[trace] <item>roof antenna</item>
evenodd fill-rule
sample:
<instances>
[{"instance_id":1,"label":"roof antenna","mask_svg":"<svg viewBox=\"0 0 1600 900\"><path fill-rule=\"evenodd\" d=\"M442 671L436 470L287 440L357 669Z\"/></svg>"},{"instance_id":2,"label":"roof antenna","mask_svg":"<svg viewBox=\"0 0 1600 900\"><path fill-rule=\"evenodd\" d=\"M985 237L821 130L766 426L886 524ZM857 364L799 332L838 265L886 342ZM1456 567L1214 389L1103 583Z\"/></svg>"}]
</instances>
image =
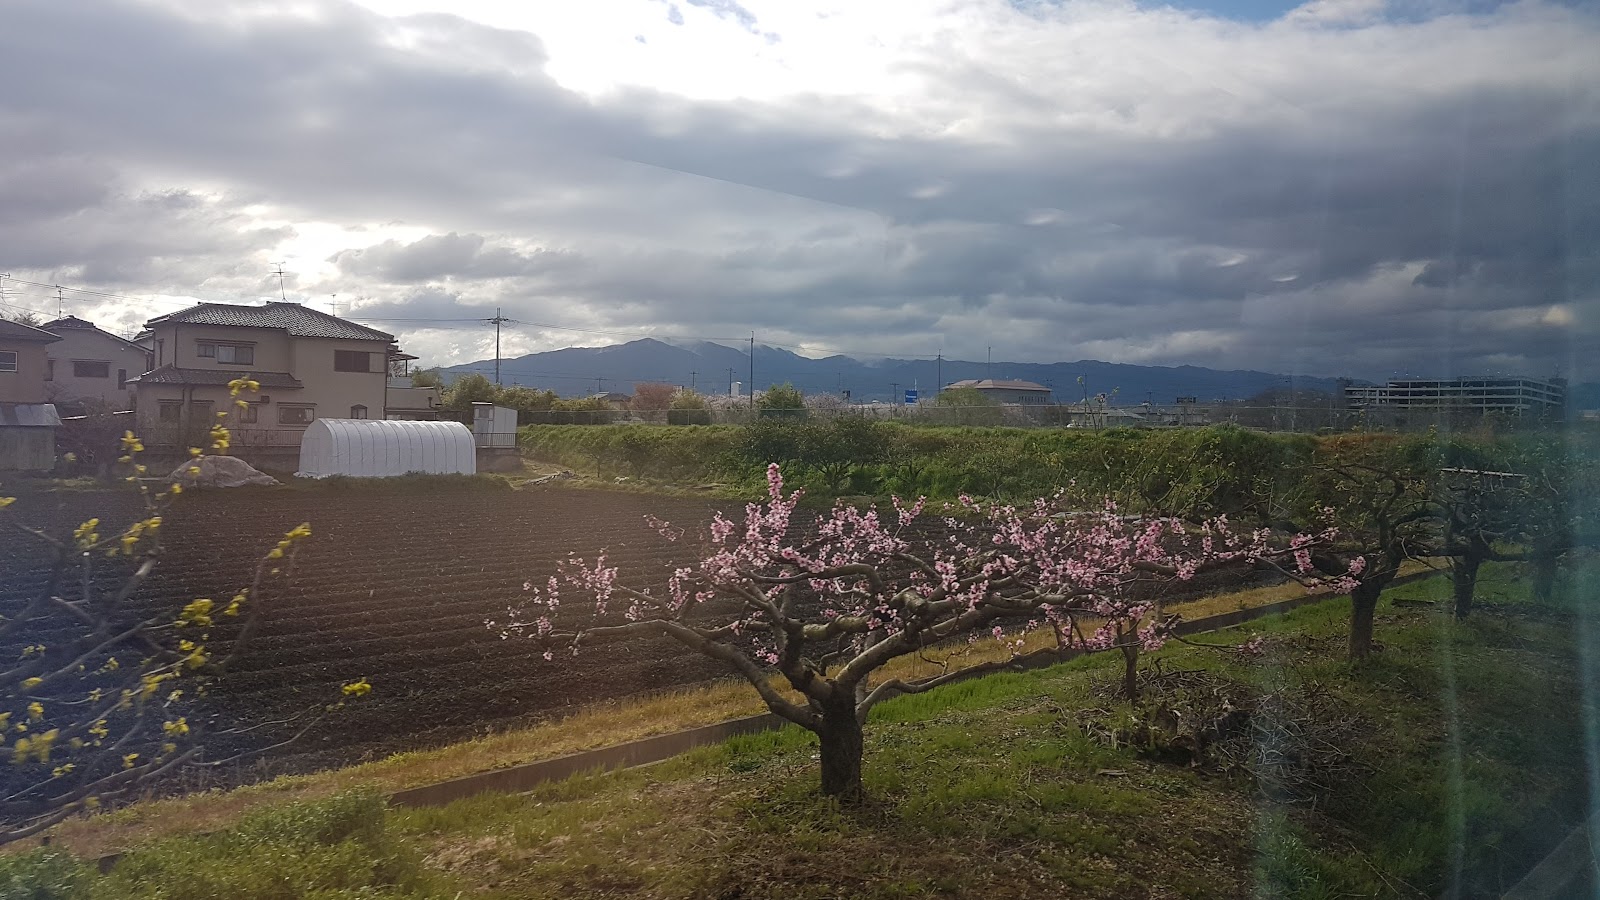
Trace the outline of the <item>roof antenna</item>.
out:
<instances>
[{"instance_id":1,"label":"roof antenna","mask_svg":"<svg viewBox=\"0 0 1600 900\"><path fill-rule=\"evenodd\" d=\"M277 276L280 282L280 297L283 302L287 302L285 284L286 272L284 271L282 262L274 263L275 267L271 274Z\"/></svg>"},{"instance_id":2,"label":"roof antenna","mask_svg":"<svg viewBox=\"0 0 1600 900\"><path fill-rule=\"evenodd\" d=\"M63 307L64 299L62 295L62 288L59 284L56 285L57 301L57 319L62 318Z\"/></svg>"}]
</instances>

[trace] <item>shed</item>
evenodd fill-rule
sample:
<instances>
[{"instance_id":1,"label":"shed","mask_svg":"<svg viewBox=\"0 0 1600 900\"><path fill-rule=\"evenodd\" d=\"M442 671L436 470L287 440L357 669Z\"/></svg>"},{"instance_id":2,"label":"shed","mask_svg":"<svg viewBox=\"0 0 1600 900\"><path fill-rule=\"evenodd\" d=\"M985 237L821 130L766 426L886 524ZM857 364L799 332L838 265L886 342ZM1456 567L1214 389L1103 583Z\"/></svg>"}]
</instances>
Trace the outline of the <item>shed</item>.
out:
<instances>
[{"instance_id":1,"label":"shed","mask_svg":"<svg viewBox=\"0 0 1600 900\"><path fill-rule=\"evenodd\" d=\"M301 442L298 477L316 478L337 475L360 477L387 477L415 473L440 474L476 474L476 461L473 434L464 424L452 421L317 419L307 426Z\"/></svg>"},{"instance_id":2,"label":"shed","mask_svg":"<svg viewBox=\"0 0 1600 900\"><path fill-rule=\"evenodd\" d=\"M55 429L62 424L54 404L30 404L0 403L0 471L48 471L54 467L56 454Z\"/></svg>"}]
</instances>

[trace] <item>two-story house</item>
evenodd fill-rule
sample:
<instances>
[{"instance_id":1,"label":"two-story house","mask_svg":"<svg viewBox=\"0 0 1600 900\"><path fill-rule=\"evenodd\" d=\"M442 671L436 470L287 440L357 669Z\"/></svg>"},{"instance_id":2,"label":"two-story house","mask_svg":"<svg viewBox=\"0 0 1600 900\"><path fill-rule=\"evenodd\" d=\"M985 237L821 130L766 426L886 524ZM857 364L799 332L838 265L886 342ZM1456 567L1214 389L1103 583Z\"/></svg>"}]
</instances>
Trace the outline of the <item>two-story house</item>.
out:
<instances>
[{"instance_id":1,"label":"two-story house","mask_svg":"<svg viewBox=\"0 0 1600 900\"><path fill-rule=\"evenodd\" d=\"M100 329L92 323L73 316L67 316L38 326L61 339L48 347L46 378L50 397L59 407L83 409L97 404L116 411L133 409L136 394L131 380L154 367L149 351L143 346Z\"/></svg>"},{"instance_id":2,"label":"two-story house","mask_svg":"<svg viewBox=\"0 0 1600 900\"><path fill-rule=\"evenodd\" d=\"M60 422L55 409L48 401L47 382L47 347L60 339L53 334L21 323L0 319L0 470L47 470L54 465L55 441L54 429Z\"/></svg>"},{"instance_id":3,"label":"two-story house","mask_svg":"<svg viewBox=\"0 0 1600 900\"><path fill-rule=\"evenodd\" d=\"M293 303L272 302L259 306L205 303L150 320L139 340L152 349L155 368L135 379L139 425L147 444L201 446L218 413L228 412L235 450L298 447L305 427L317 418L384 418L387 384L387 358L394 336ZM228 383L247 376L261 385L242 410L233 408Z\"/></svg>"}]
</instances>

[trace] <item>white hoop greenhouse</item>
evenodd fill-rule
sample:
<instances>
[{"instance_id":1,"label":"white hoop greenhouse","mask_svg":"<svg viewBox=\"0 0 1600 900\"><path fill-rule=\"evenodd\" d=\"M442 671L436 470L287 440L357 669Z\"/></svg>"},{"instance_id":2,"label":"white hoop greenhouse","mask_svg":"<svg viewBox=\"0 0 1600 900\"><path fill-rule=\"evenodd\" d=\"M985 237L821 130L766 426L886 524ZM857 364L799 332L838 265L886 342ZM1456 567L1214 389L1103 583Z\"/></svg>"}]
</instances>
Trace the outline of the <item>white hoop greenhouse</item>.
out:
<instances>
[{"instance_id":1,"label":"white hoop greenhouse","mask_svg":"<svg viewBox=\"0 0 1600 900\"><path fill-rule=\"evenodd\" d=\"M439 474L476 474L475 446L472 433L463 423L448 421L317 419L308 426L301 442L298 477L317 478L339 475L358 477L387 477L416 473Z\"/></svg>"}]
</instances>

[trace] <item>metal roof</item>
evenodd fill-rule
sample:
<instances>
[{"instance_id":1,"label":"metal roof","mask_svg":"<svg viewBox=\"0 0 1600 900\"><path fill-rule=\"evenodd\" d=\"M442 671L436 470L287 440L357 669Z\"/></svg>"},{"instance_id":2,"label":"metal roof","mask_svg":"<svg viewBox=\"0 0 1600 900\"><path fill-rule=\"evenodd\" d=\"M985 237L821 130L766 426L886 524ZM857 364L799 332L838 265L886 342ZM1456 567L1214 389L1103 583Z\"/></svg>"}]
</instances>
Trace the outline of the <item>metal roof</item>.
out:
<instances>
[{"instance_id":1,"label":"metal roof","mask_svg":"<svg viewBox=\"0 0 1600 900\"><path fill-rule=\"evenodd\" d=\"M131 379L129 383L216 386L225 386L235 379L246 378L255 380L264 388L295 389L302 388L303 384L291 374L276 372L243 372L223 370L180 368L169 364Z\"/></svg>"},{"instance_id":2,"label":"metal roof","mask_svg":"<svg viewBox=\"0 0 1600 900\"><path fill-rule=\"evenodd\" d=\"M177 323L279 329L297 337L393 341L395 336L299 305L280 301L257 306L205 303L149 320L146 329L159 324Z\"/></svg>"},{"instance_id":3,"label":"metal roof","mask_svg":"<svg viewBox=\"0 0 1600 900\"><path fill-rule=\"evenodd\" d=\"M54 427L62 424L54 404L28 404L0 403L0 426L11 427Z\"/></svg>"},{"instance_id":4,"label":"metal roof","mask_svg":"<svg viewBox=\"0 0 1600 900\"><path fill-rule=\"evenodd\" d=\"M31 342L48 343L59 341L60 337L47 331L24 324L0 318L0 339Z\"/></svg>"},{"instance_id":5,"label":"metal roof","mask_svg":"<svg viewBox=\"0 0 1600 900\"><path fill-rule=\"evenodd\" d=\"M1048 387L1033 382L1021 380L991 379L965 380L952 383L947 388L954 389L971 387L979 390L988 389L1023 390L1028 391L1051 391Z\"/></svg>"},{"instance_id":6,"label":"metal roof","mask_svg":"<svg viewBox=\"0 0 1600 900\"><path fill-rule=\"evenodd\" d=\"M39 329L58 335L64 330L91 331L132 349L148 352L148 348L137 343L103 330L91 322L70 315L42 324Z\"/></svg>"}]
</instances>

